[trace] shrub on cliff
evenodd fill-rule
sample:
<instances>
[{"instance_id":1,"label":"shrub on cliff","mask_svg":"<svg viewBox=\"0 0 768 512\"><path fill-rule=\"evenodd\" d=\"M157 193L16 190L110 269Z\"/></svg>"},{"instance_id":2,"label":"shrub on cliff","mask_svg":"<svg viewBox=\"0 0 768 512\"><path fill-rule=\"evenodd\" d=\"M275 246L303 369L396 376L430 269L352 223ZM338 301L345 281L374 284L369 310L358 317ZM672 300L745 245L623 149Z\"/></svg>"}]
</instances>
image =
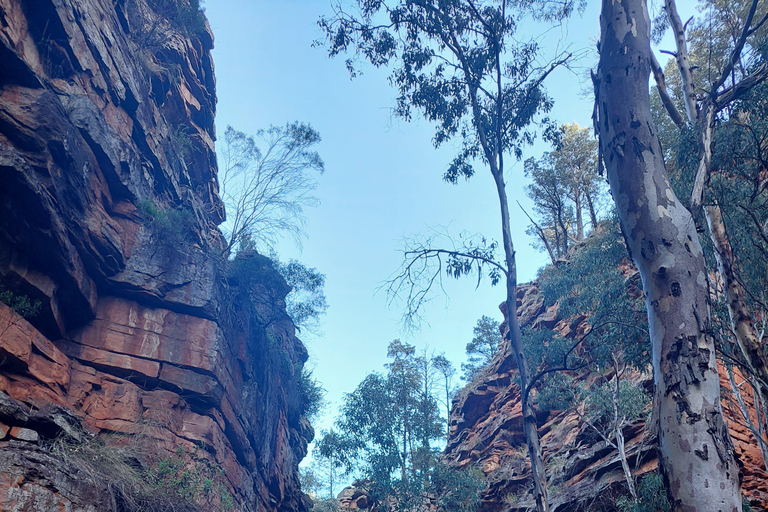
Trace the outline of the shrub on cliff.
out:
<instances>
[{"instance_id":1,"label":"shrub on cliff","mask_svg":"<svg viewBox=\"0 0 768 512\"><path fill-rule=\"evenodd\" d=\"M10 290L0 283L0 301L6 305L17 314L24 318L30 318L36 316L39 312L41 305L40 301L33 301L25 295L17 294Z\"/></svg>"},{"instance_id":2,"label":"shrub on cliff","mask_svg":"<svg viewBox=\"0 0 768 512\"><path fill-rule=\"evenodd\" d=\"M668 500L662 477L659 473L654 472L643 477L637 487L638 497L636 500L626 497L621 497L617 499L616 504L620 512L648 512L669 511L671 507Z\"/></svg>"},{"instance_id":3,"label":"shrub on cliff","mask_svg":"<svg viewBox=\"0 0 768 512\"><path fill-rule=\"evenodd\" d=\"M154 229L154 236L156 240L161 240L165 243L175 248L180 248L188 239L195 227L195 219L191 210L183 208L179 209L163 206L151 199L146 199L137 204L138 209L144 214L149 217L149 225Z\"/></svg>"},{"instance_id":4,"label":"shrub on cliff","mask_svg":"<svg viewBox=\"0 0 768 512\"><path fill-rule=\"evenodd\" d=\"M304 207L317 205L317 200L313 193L317 183L313 173L324 173L324 164L318 153L313 149L320 141L320 134L307 124L294 122L281 127L275 126L257 131L253 137L228 126L218 152L220 165L220 195L226 208L227 220L222 226L227 242L225 257L242 249L245 242L261 252L273 248L279 238L287 235L299 242L305 220L303 215Z\"/></svg>"},{"instance_id":5,"label":"shrub on cliff","mask_svg":"<svg viewBox=\"0 0 768 512\"><path fill-rule=\"evenodd\" d=\"M321 413L325 405L325 398L326 390L318 380L314 378L312 370L305 367L301 371L298 379L296 395L298 403L297 406L300 414L305 417L311 422Z\"/></svg>"},{"instance_id":6,"label":"shrub on cliff","mask_svg":"<svg viewBox=\"0 0 768 512\"><path fill-rule=\"evenodd\" d=\"M170 41L173 32L177 32L187 37L199 37L206 29L206 19L199 0L128 0L125 4L125 12L131 37L141 50L156 51L161 49Z\"/></svg>"},{"instance_id":7,"label":"shrub on cliff","mask_svg":"<svg viewBox=\"0 0 768 512\"><path fill-rule=\"evenodd\" d=\"M232 510L235 505L234 499L227 488L222 470L205 458L201 452L187 453L180 447L175 454L159 455L155 445L157 441L141 432L131 435L94 436L76 429L77 439L64 435L55 440L50 447L52 453L60 457L68 467L68 472L95 489L101 490L111 510L127 512L163 512L215 510L222 511Z\"/></svg>"}]
</instances>

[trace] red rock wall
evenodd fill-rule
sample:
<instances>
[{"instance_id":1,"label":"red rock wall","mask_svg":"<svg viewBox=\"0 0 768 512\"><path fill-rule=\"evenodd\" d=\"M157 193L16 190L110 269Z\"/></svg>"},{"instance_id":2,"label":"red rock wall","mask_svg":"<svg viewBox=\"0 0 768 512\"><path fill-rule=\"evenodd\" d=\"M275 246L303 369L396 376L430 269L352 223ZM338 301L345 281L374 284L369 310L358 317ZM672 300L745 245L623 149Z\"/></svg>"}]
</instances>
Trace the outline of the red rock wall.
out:
<instances>
[{"instance_id":1,"label":"red rock wall","mask_svg":"<svg viewBox=\"0 0 768 512\"><path fill-rule=\"evenodd\" d=\"M74 510L111 510L109 502L81 489L43 448L66 425L79 423L94 433L149 433L159 454L203 447L203 457L224 470L226 485L243 511L302 511L307 507L298 486L297 467L313 434L310 425L297 413L292 388L307 354L285 314L266 322L247 294L228 284L218 226L224 213L217 189L214 144L215 85L211 55L213 40L209 27L191 30L164 22L143 0L0 0L0 284L41 304L40 313L25 320L0 303L0 495L0 510L49 510L72 506ZM252 256L273 301L281 301L289 290L264 257ZM163 212L187 212L171 228L152 218L150 206ZM291 364L276 368L270 355L276 351ZM155 27L160 36L147 37L147 27Z\"/></svg>"},{"instance_id":2,"label":"red rock wall","mask_svg":"<svg viewBox=\"0 0 768 512\"><path fill-rule=\"evenodd\" d=\"M520 511L533 509L530 490L530 466L525 445L514 356L507 345L503 345L492 362L476 379L460 392L454 402L450 422L450 435L444 458L459 467L477 466L485 475L489 485L483 495L481 512ZM567 411L539 411L538 420L553 511L562 512L616 510L611 505L620 494L624 479L617 452L595 437L575 413ZM752 434L746 428L740 413L724 392L723 407L744 476L743 490L756 510L768 509L768 475ZM555 307L545 308L543 299L535 285L523 285L518 288L518 305L521 325L544 324L566 335L578 335L584 323L559 320ZM657 468L654 439L647 433L643 422L639 421L624 430L630 466L637 467L639 476ZM649 376L635 375L634 382L652 392L652 383ZM721 385L729 389L728 376L721 371ZM752 401L751 393L745 392L745 399L751 408Z\"/></svg>"}]
</instances>

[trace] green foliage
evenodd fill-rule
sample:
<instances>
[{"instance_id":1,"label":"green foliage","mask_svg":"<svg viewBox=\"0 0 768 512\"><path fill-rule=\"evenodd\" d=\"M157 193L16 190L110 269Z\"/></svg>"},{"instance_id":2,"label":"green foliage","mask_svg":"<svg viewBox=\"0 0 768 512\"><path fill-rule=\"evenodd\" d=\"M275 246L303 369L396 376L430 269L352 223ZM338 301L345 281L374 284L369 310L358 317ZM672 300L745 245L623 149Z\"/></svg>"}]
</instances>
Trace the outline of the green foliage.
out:
<instances>
[{"instance_id":1,"label":"green foliage","mask_svg":"<svg viewBox=\"0 0 768 512\"><path fill-rule=\"evenodd\" d=\"M533 182L526 187L526 193L534 201L534 209L540 220L529 228L528 233L537 239L539 244L534 247L546 248L553 262L566 255L571 240L580 241L584 236L584 213L588 216L592 229L596 227L598 214L603 198L602 178L597 174L597 142L593 137L589 129L580 127L576 124L567 124L559 127L556 147L553 151L546 153L538 160L531 158L525 161L525 173Z\"/></svg>"},{"instance_id":2,"label":"green foliage","mask_svg":"<svg viewBox=\"0 0 768 512\"><path fill-rule=\"evenodd\" d=\"M465 349L469 360L466 363L462 363L461 367L464 374L463 379L468 382L472 381L479 371L484 367L490 363L497 351L502 339L498 321L490 317L483 315L477 322L476 326L473 329L474 336L471 342L467 344Z\"/></svg>"},{"instance_id":3,"label":"green foliage","mask_svg":"<svg viewBox=\"0 0 768 512\"><path fill-rule=\"evenodd\" d=\"M662 476L657 473L652 473L643 477L637 486L638 500L635 501L627 497L621 497L616 500L616 505L620 512L648 512L669 511L671 508L664 485Z\"/></svg>"},{"instance_id":4,"label":"green foliage","mask_svg":"<svg viewBox=\"0 0 768 512\"><path fill-rule=\"evenodd\" d=\"M377 67L391 66L390 82L398 91L396 115L410 121L415 110L436 126L433 142L436 148L455 138L460 139L460 150L444 174L445 180L455 184L460 177L469 178L474 174L473 161L480 160L487 164L496 154L511 153L519 159L522 155L522 147L533 143L536 133L530 126L538 118L549 139L554 137L555 127L546 116L552 106L552 101L543 90L542 81L550 72L538 62L539 45L533 40L526 41L517 34L517 29L531 19L560 19L574 11L574 2L551 3L532 0L515 4L515 8L506 9L497 2L456 0L416 2L406 1L358 0L359 15L353 16L339 9L333 18L321 18L319 24L325 32L329 55L353 53L355 58L346 61L350 74L356 75L356 60L361 57Z\"/></svg>"},{"instance_id":5,"label":"green foliage","mask_svg":"<svg viewBox=\"0 0 768 512\"><path fill-rule=\"evenodd\" d=\"M173 455L157 457L155 441L142 434L129 435L93 436L75 428L79 439L63 436L56 439L48 449L67 465L67 470L86 484L103 491L108 500L115 504L118 510L126 512L173 512L181 509L193 512L212 509L225 511L235 509L235 499L226 486L226 479L222 469L207 459L198 448L187 454L182 446Z\"/></svg>"},{"instance_id":6,"label":"green foliage","mask_svg":"<svg viewBox=\"0 0 768 512\"><path fill-rule=\"evenodd\" d=\"M300 373L298 383L298 394L300 401L300 413L307 418L310 422L316 418L322 411L325 405L325 399L326 391L322 384L313 377L312 371L304 367Z\"/></svg>"},{"instance_id":7,"label":"green foliage","mask_svg":"<svg viewBox=\"0 0 768 512\"><path fill-rule=\"evenodd\" d=\"M318 272L316 268L311 268L295 260L291 260L286 264L281 263L275 255L271 258L275 263L275 267L291 288L291 290L286 298L286 309L294 324L299 329L306 329L310 330L317 329L319 317L325 313L328 307L324 292L325 280L325 275Z\"/></svg>"},{"instance_id":8,"label":"green foliage","mask_svg":"<svg viewBox=\"0 0 768 512\"><path fill-rule=\"evenodd\" d=\"M8 289L0 283L0 302L2 302L18 315L24 318L33 318L38 315L42 304L38 301L31 301L29 297L17 294Z\"/></svg>"},{"instance_id":9,"label":"green foliage","mask_svg":"<svg viewBox=\"0 0 768 512\"><path fill-rule=\"evenodd\" d=\"M625 380L620 380L617 399L614 403L615 381L610 381L576 390L577 397L586 402L586 418L595 425L606 424L610 425L617 421L621 425L626 425L643 416L645 408L650 402L650 397L643 388ZM618 418L614 417L614 405L617 410Z\"/></svg>"},{"instance_id":10,"label":"green foliage","mask_svg":"<svg viewBox=\"0 0 768 512\"><path fill-rule=\"evenodd\" d=\"M642 371L650 364L650 345L647 332L647 315L637 274L627 259L627 252L616 221L612 220L606 222L584 242L584 246L574 253L567 263L547 266L539 272L539 283L547 305L558 303L558 315L562 318L586 319L589 329L584 337L574 340L552 336L544 331L527 333L528 337L539 337L526 343L536 350L535 346L543 347L538 350L545 353L537 359L531 356L531 361L541 361L548 364L563 361L562 356L572 348L574 341L580 342L579 350L570 352L569 360L577 360L587 353L589 362L596 369L610 366L613 355L620 351L624 361L632 367Z\"/></svg>"},{"instance_id":11,"label":"green foliage","mask_svg":"<svg viewBox=\"0 0 768 512\"><path fill-rule=\"evenodd\" d=\"M155 232L155 240L162 240L164 243L177 248L181 248L184 244L188 242L190 236L194 231L196 227L196 220L191 210L187 209L166 208L160 205L151 199L147 199L140 201L137 205L138 209L151 219L150 224Z\"/></svg>"},{"instance_id":12,"label":"green foliage","mask_svg":"<svg viewBox=\"0 0 768 512\"><path fill-rule=\"evenodd\" d=\"M442 498L458 507L468 507L474 499L468 489L473 485L461 479L466 475L452 472L437 462L435 449L431 444L444 436L444 428L430 384L434 358L416 354L414 347L395 339L388 348L387 374L370 373L352 393L346 395L334 430L324 434L317 444L318 454L332 461L333 466L344 470L346 475L354 474L366 480L372 500L381 503L384 499L397 501L399 507L407 508L423 501L423 493L431 489L443 493Z\"/></svg>"},{"instance_id":13,"label":"green foliage","mask_svg":"<svg viewBox=\"0 0 768 512\"><path fill-rule=\"evenodd\" d=\"M295 260L284 265L275 254L270 258L261 255L246 246L236 257L227 263L227 275L229 284L247 295L254 304L263 323L268 326L278 319L290 318L297 329L313 331L318 328L319 318L326 310L328 306L324 292L325 275Z\"/></svg>"},{"instance_id":14,"label":"green foliage","mask_svg":"<svg viewBox=\"0 0 768 512\"><path fill-rule=\"evenodd\" d=\"M324 499L317 499L313 500L312 512L338 512L340 509L340 504L336 499L332 498L326 498Z\"/></svg>"},{"instance_id":15,"label":"green foliage","mask_svg":"<svg viewBox=\"0 0 768 512\"><path fill-rule=\"evenodd\" d=\"M181 124L175 128L171 133L171 139L176 150L179 155L185 163L188 161L194 152L200 152L200 148L190 136L190 129L187 125Z\"/></svg>"},{"instance_id":16,"label":"green foliage","mask_svg":"<svg viewBox=\"0 0 768 512\"><path fill-rule=\"evenodd\" d=\"M438 510L461 512L472 512L478 509L481 501L481 493L486 484L482 473L478 470L462 470L450 467L437 461L432 470L427 492L436 496L436 505Z\"/></svg>"},{"instance_id":17,"label":"green foliage","mask_svg":"<svg viewBox=\"0 0 768 512\"><path fill-rule=\"evenodd\" d=\"M125 16L128 22L130 38L136 43L142 54L151 55L152 59L163 61L168 59L164 52L172 39L173 35L177 33L190 38L200 38L206 33L206 19L199 0L132 0L125 0Z\"/></svg>"},{"instance_id":18,"label":"green foliage","mask_svg":"<svg viewBox=\"0 0 768 512\"><path fill-rule=\"evenodd\" d=\"M148 4L153 11L161 17L167 20L174 29L189 37L195 36L199 37L205 30L205 16L199 0L148 0Z\"/></svg>"},{"instance_id":19,"label":"green foliage","mask_svg":"<svg viewBox=\"0 0 768 512\"><path fill-rule=\"evenodd\" d=\"M182 503L190 503L202 505L213 505L222 510L232 510L235 506L234 498L224 484L223 470L219 467L215 466L206 458L199 456L197 449L192 454L186 454L183 447L178 447L175 456L163 457L152 464L143 472L144 478L157 494Z\"/></svg>"},{"instance_id":20,"label":"green foliage","mask_svg":"<svg viewBox=\"0 0 768 512\"><path fill-rule=\"evenodd\" d=\"M176 28L189 36L193 35L198 36L205 31L205 20L204 10L200 4L200 0L150 0L150 4L160 12L164 11L169 14L169 20Z\"/></svg>"},{"instance_id":21,"label":"green foliage","mask_svg":"<svg viewBox=\"0 0 768 512\"><path fill-rule=\"evenodd\" d=\"M444 353L432 357L431 361L432 367L442 378L446 410L446 439L450 433L450 423L451 399L454 392L453 378L456 372L456 370L451 362L445 357Z\"/></svg>"}]
</instances>

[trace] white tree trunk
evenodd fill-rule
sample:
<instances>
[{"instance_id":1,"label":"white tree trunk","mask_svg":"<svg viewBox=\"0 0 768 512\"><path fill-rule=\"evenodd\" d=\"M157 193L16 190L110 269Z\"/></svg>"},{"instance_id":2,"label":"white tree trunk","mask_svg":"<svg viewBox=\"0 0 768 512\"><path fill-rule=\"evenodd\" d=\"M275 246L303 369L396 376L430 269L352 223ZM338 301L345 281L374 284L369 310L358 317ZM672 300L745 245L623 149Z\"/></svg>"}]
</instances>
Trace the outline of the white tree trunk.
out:
<instances>
[{"instance_id":1,"label":"white tree trunk","mask_svg":"<svg viewBox=\"0 0 768 512\"><path fill-rule=\"evenodd\" d=\"M656 131L651 118L648 82L650 71L650 31L647 4L642 0L602 0L600 61L596 83L597 121L607 174L627 245L641 275L649 320L656 392L659 402L660 465L676 512L741 512L741 495L739 470L720 406L720 386L713 339L709 333L708 290L704 258L691 213L679 202L668 180Z\"/></svg>"}]
</instances>

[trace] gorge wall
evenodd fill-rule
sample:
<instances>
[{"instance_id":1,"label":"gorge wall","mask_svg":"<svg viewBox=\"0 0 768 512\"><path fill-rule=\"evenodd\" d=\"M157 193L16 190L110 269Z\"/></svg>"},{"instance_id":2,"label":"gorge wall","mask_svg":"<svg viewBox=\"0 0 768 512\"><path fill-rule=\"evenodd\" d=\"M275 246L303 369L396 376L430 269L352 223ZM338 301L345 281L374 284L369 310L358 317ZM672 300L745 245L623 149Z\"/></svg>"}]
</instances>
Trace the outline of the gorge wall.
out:
<instances>
[{"instance_id":1,"label":"gorge wall","mask_svg":"<svg viewBox=\"0 0 768 512\"><path fill-rule=\"evenodd\" d=\"M61 451L51 450L55 440L67 435L75 446L95 434L119 442L140 437L145 449L137 465L179 458L182 469L217 468L211 479L218 487L208 509L300 512L308 503L299 489L297 467L314 433L302 413L298 380L307 354L283 308L288 288L266 258L251 253L234 264L222 260L223 243L217 227L225 215L217 191L214 139L215 88L211 31L193 3L182 0L0 0L0 283L10 303L25 298L40 304L37 313L22 318L23 309L0 303L0 510L124 510L120 497L79 473Z\"/></svg>"},{"instance_id":2,"label":"gorge wall","mask_svg":"<svg viewBox=\"0 0 768 512\"><path fill-rule=\"evenodd\" d=\"M444 457L447 462L458 467L476 467L482 471L488 484L482 496L481 512L503 512L534 510L530 485L530 468L522 426L519 388L517 383L515 359L508 344L503 343L490 365L454 399L450 422L450 434ZM615 511L614 500L623 493L624 478L618 452L596 436L574 411L538 411L538 422L548 482L552 511L571 512L596 510ZM759 450L731 394L723 392L723 408L744 478L743 491L755 510L768 510L768 476ZM535 327L542 325L574 338L583 334L586 326L585 318L563 319L558 317L556 306L545 307L543 298L535 284L518 286L518 310L521 326ZM623 429L629 463L641 476L657 469L654 436L641 420ZM652 393L653 384L649 375L633 375L632 382ZM731 389L727 375L721 370L721 384L724 389ZM753 406L752 398L745 387L742 392L749 408Z\"/></svg>"}]
</instances>

